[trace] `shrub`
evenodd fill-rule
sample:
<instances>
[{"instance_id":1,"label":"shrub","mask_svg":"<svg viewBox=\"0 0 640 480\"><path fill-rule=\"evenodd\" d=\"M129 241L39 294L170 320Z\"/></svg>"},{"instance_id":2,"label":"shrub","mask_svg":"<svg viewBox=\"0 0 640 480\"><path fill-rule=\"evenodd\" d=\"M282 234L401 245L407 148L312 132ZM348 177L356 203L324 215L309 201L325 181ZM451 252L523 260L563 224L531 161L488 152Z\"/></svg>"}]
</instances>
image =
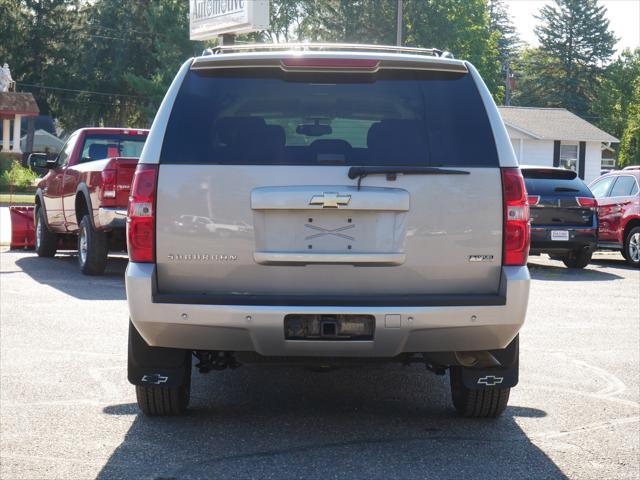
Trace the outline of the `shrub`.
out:
<instances>
[{"instance_id":1,"label":"shrub","mask_svg":"<svg viewBox=\"0 0 640 480\"><path fill-rule=\"evenodd\" d=\"M0 174L6 171L11 170L14 162L20 162L22 155L9 152L0 152Z\"/></svg>"},{"instance_id":2,"label":"shrub","mask_svg":"<svg viewBox=\"0 0 640 480\"><path fill-rule=\"evenodd\" d=\"M15 190L27 190L34 185L33 184L38 177L38 175L29 168L22 167L17 161L13 161L9 170L4 170L0 176L0 188L3 190L9 190L10 186L13 186Z\"/></svg>"}]
</instances>

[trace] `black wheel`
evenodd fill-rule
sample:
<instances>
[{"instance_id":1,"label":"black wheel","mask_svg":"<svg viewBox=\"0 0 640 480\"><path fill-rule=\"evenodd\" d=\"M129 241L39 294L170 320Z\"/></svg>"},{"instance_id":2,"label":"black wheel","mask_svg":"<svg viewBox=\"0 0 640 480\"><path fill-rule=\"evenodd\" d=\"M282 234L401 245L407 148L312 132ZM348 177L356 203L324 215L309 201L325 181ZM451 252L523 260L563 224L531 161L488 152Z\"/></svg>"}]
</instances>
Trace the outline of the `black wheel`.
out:
<instances>
[{"instance_id":1,"label":"black wheel","mask_svg":"<svg viewBox=\"0 0 640 480\"><path fill-rule=\"evenodd\" d=\"M635 267L640 267L640 227L633 227L628 233L625 239L624 244L623 255L628 264Z\"/></svg>"},{"instance_id":2,"label":"black wheel","mask_svg":"<svg viewBox=\"0 0 640 480\"><path fill-rule=\"evenodd\" d=\"M39 257L51 257L55 256L57 250L58 238L57 234L49 230L46 224L46 220L44 214L44 210L38 206L35 215L35 228L36 232L35 239L35 251Z\"/></svg>"},{"instance_id":3,"label":"black wheel","mask_svg":"<svg viewBox=\"0 0 640 480\"><path fill-rule=\"evenodd\" d=\"M459 414L465 417L482 418L492 418L500 416L506 408L508 401L510 392L510 388L503 388L489 387L482 389L470 389L464 386L461 371L463 367L450 367L450 379L452 402Z\"/></svg>"},{"instance_id":4,"label":"black wheel","mask_svg":"<svg viewBox=\"0 0 640 480\"><path fill-rule=\"evenodd\" d=\"M590 263L592 256L593 251L586 249L582 249L571 252L564 256L562 260L565 265L569 268L574 268L581 269L586 267Z\"/></svg>"},{"instance_id":5,"label":"black wheel","mask_svg":"<svg viewBox=\"0 0 640 480\"><path fill-rule=\"evenodd\" d=\"M188 371L185 375L185 380L183 384L175 387L143 386L136 385L136 392L137 402L140 409L145 415L152 416L174 416L181 415L185 413L189 404L190 398L191 371L190 364L188 364Z\"/></svg>"},{"instance_id":6,"label":"black wheel","mask_svg":"<svg viewBox=\"0 0 640 480\"><path fill-rule=\"evenodd\" d=\"M96 231L92 227L89 216L85 215L80 222L78 238L78 260L81 272L87 275L99 275L103 274L106 267L108 252L108 240L105 233Z\"/></svg>"}]
</instances>

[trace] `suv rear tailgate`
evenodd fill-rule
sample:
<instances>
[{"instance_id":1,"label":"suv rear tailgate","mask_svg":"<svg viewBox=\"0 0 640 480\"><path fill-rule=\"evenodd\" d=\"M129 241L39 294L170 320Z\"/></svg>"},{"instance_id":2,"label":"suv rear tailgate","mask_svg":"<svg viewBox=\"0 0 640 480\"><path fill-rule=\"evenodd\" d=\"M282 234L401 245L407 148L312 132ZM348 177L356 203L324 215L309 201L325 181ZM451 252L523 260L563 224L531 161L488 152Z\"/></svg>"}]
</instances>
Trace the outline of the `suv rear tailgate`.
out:
<instances>
[{"instance_id":1,"label":"suv rear tailgate","mask_svg":"<svg viewBox=\"0 0 640 480\"><path fill-rule=\"evenodd\" d=\"M176 97L161 149L156 205L157 293L226 296L230 299L248 295L297 295L303 297L377 295L497 295L500 286L502 251L503 212L501 174L492 130L480 93L470 73L400 69L361 72L291 72L273 68L251 69L189 70ZM464 174L372 175L357 180L348 177L350 166L393 166L442 168Z\"/></svg>"},{"instance_id":2,"label":"suv rear tailgate","mask_svg":"<svg viewBox=\"0 0 640 480\"><path fill-rule=\"evenodd\" d=\"M359 191L347 177L348 167L274 166L161 165L158 185L157 244L158 286L159 292L253 294L265 293L350 295L357 294L488 294L497 292L500 278L502 238L502 201L499 169L473 169L469 175L400 176L391 183L383 177L371 177ZM332 198L334 192L339 197L350 197L348 205L332 208L309 204L315 196ZM186 230L180 225L185 213L210 220L195 229ZM493 261L471 262L471 255L485 255Z\"/></svg>"}]
</instances>

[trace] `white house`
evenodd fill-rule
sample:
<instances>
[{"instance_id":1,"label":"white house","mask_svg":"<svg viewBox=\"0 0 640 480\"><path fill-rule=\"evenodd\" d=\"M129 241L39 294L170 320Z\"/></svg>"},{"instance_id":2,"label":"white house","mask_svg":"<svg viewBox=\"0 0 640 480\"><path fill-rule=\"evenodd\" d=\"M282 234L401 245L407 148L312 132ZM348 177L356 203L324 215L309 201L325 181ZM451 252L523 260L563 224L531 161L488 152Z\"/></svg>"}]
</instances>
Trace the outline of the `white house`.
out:
<instances>
[{"instance_id":1,"label":"white house","mask_svg":"<svg viewBox=\"0 0 640 480\"><path fill-rule=\"evenodd\" d=\"M498 107L520 164L554 166L568 168L576 171L587 184L599 176L602 168L602 156L603 144L609 147L611 143L619 143L618 139L577 116L565 109L559 108L513 107Z\"/></svg>"}]
</instances>

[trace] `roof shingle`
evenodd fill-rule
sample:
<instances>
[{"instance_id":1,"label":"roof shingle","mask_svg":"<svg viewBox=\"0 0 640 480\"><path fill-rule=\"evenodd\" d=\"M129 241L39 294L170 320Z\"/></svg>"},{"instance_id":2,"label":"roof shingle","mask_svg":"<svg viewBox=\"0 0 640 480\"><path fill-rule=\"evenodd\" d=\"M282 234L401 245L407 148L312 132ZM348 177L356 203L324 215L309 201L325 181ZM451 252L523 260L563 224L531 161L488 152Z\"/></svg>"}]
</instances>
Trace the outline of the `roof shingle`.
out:
<instances>
[{"instance_id":1,"label":"roof shingle","mask_svg":"<svg viewBox=\"0 0 640 480\"><path fill-rule=\"evenodd\" d=\"M39 109L35 99L31 93L15 92L2 92L0 95L0 113L7 114L36 115L39 113Z\"/></svg>"},{"instance_id":2,"label":"roof shingle","mask_svg":"<svg viewBox=\"0 0 640 480\"><path fill-rule=\"evenodd\" d=\"M498 107L503 120L506 125L520 130L539 139L573 141L594 141L619 143L618 139L574 114L563 108L512 107Z\"/></svg>"}]
</instances>

